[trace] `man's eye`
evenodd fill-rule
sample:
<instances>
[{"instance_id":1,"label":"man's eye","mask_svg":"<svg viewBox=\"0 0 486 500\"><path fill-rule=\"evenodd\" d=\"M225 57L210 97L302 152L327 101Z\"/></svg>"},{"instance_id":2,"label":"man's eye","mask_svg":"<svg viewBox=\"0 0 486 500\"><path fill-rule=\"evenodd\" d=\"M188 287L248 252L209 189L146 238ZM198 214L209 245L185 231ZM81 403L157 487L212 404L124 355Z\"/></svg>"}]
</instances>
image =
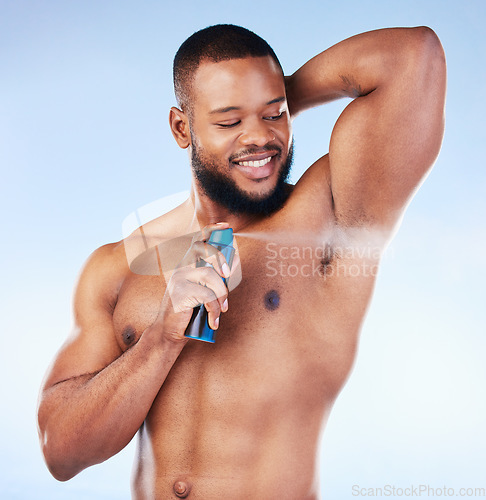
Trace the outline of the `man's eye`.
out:
<instances>
[{"instance_id":1,"label":"man's eye","mask_svg":"<svg viewBox=\"0 0 486 500\"><path fill-rule=\"evenodd\" d=\"M281 112L277 115L270 116L263 118L270 121L275 121L279 119L283 116L283 112Z\"/></svg>"},{"instance_id":2,"label":"man's eye","mask_svg":"<svg viewBox=\"0 0 486 500\"><path fill-rule=\"evenodd\" d=\"M225 128L231 128L236 126L241 122L239 121L235 121L237 122L229 123L220 123L216 124L220 127Z\"/></svg>"}]
</instances>

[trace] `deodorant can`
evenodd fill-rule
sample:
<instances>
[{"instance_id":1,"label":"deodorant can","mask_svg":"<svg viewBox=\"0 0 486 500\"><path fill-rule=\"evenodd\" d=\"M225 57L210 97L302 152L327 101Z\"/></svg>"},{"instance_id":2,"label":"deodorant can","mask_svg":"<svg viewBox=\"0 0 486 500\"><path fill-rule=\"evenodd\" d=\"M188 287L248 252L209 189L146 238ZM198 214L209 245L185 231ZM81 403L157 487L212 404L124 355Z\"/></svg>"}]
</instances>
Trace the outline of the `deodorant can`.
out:
<instances>
[{"instance_id":1,"label":"deodorant can","mask_svg":"<svg viewBox=\"0 0 486 500\"><path fill-rule=\"evenodd\" d=\"M209 327L208 320L208 315L203 303L193 309L193 313L190 321L186 329L184 336L190 338L212 343L215 343L215 331ZM234 255L233 240L233 231L231 227L226 229L214 230L211 234L208 243L218 249L224 256L229 267L231 268ZM206 267L211 265L202 260L196 263L196 267ZM226 279L222 278L224 283L226 284Z\"/></svg>"}]
</instances>

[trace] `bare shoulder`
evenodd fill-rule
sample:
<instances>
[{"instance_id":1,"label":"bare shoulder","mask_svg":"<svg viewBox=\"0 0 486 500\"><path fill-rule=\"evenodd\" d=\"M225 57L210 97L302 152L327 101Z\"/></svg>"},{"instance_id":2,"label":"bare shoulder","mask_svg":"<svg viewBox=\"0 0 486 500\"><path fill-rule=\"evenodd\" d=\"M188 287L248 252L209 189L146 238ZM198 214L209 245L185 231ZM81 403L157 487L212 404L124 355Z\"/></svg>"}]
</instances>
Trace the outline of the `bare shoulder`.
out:
<instances>
[{"instance_id":1,"label":"bare shoulder","mask_svg":"<svg viewBox=\"0 0 486 500\"><path fill-rule=\"evenodd\" d=\"M138 228L128 237L117 242L104 245L95 250L87 259L79 274L73 297L73 325L68 338L55 357L43 384L44 391L64 381L76 382L99 372L124 353L116 338L113 320L113 316L122 287L133 273L130 265L132 260L148 248L155 248L159 241L175 236L178 221L181 228L180 220L184 209L178 207L173 213L170 212Z\"/></svg>"},{"instance_id":2,"label":"bare shoulder","mask_svg":"<svg viewBox=\"0 0 486 500\"><path fill-rule=\"evenodd\" d=\"M43 385L44 390L62 382L97 373L122 354L114 335L112 317L119 290L129 271L127 266L122 242L118 242L101 246L90 255L81 271L75 288L73 300L73 325L70 333L66 341L57 354L48 372Z\"/></svg>"},{"instance_id":3,"label":"bare shoulder","mask_svg":"<svg viewBox=\"0 0 486 500\"><path fill-rule=\"evenodd\" d=\"M76 306L76 301L88 301L101 300L104 306L110 308L111 304L116 301L117 293L124 279L129 271L127 261L124 242L121 241L104 245L95 250L88 258L80 274L74 298Z\"/></svg>"},{"instance_id":4,"label":"bare shoulder","mask_svg":"<svg viewBox=\"0 0 486 500\"><path fill-rule=\"evenodd\" d=\"M193 220L194 208L190 199L189 199L168 212L157 217L147 222L133 230L131 234L124 239L122 243L127 263L130 269L137 274L144 274L148 275L159 274L159 267L156 247L169 243L173 244L176 239L187 235L190 231L190 227Z\"/></svg>"}]
</instances>

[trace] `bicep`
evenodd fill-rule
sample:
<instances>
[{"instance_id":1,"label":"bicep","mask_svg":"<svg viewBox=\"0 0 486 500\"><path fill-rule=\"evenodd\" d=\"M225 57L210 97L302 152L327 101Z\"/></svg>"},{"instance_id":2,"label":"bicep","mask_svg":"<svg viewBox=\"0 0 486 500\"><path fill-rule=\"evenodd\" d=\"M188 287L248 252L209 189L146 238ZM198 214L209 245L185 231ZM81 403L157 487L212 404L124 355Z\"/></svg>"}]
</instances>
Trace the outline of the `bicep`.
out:
<instances>
[{"instance_id":1,"label":"bicep","mask_svg":"<svg viewBox=\"0 0 486 500\"><path fill-rule=\"evenodd\" d=\"M400 216L410 197L432 165L438 153L442 139L445 89L445 66L439 54L423 57L419 51L404 68L402 74L379 86L367 95L356 99L348 105L338 120L332 134L329 153L331 176L331 186L337 219L347 223L366 223L386 225L393 225Z\"/></svg>"},{"instance_id":2,"label":"bicep","mask_svg":"<svg viewBox=\"0 0 486 500\"><path fill-rule=\"evenodd\" d=\"M74 324L70 335L57 354L46 377L43 387L47 389L61 382L83 376L96 374L120 356L122 352L116 340L113 326L111 297L114 284L114 277L111 272L114 266L103 266L107 256L102 254L107 251L100 249L90 258L81 274L75 290L73 305Z\"/></svg>"}]
</instances>

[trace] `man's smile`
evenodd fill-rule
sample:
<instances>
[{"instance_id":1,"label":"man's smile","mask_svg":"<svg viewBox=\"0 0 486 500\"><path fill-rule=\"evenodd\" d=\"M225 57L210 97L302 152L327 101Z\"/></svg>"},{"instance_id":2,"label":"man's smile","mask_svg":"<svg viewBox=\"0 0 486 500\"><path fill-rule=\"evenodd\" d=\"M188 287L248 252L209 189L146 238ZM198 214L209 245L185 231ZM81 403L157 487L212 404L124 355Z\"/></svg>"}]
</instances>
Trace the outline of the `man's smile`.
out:
<instances>
[{"instance_id":1,"label":"man's smile","mask_svg":"<svg viewBox=\"0 0 486 500\"><path fill-rule=\"evenodd\" d=\"M273 156L269 156L265 158L261 160L260 160L238 161L237 163L241 166L260 167L264 166L266 164L271 161L272 157Z\"/></svg>"},{"instance_id":2,"label":"man's smile","mask_svg":"<svg viewBox=\"0 0 486 500\"><path fill-rule=\"evenodd\" d=\"M230 158L231 163L246 177L253 180L261 180L270 176L273 174L278 165L277 160L281 154L281 148L274 146L269 146L263 151L253 151L249 150L241 153Z\"/></svg>"},{"instance_id":3,"label":"man's smile","mask_svg":"<svg viewBox=\"0 0 486 500\"><path fill-rule=\"evenodd\" d=\"M267 152L265 157L260 159L250 159L240 160L232 163L242 174L249 179L258 180L266 178L272 175L277 167L277 162L278 154L270 155Z\"/></svg>"}]
</instances>

